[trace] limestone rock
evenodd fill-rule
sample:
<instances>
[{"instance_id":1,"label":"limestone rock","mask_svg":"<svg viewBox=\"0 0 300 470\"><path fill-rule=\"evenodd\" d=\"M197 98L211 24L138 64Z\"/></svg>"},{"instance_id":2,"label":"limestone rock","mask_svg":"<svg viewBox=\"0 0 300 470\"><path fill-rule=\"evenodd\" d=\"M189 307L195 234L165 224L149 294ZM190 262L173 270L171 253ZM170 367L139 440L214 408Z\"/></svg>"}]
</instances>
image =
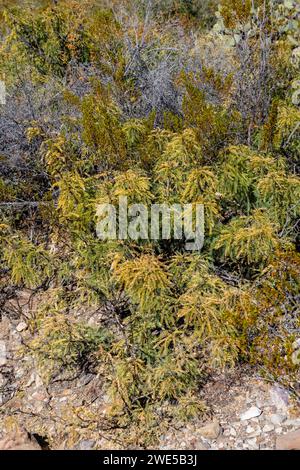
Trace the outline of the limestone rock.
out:
<instances>
[{"instance_id":1,"label":"limestone rock","mask_svg":"<svg viewBox=\"0 0 300 470\"><path fill-rule=\"evenodd\" d=\"M249 436L250 437L256 437L260 436L261 432L261 430L259 426L254 427L250 426L247 426L246 431L246 432Z\"/></svg>"},{"instance_id":2,"label":"limestone rock","mask_svg":"<svg viewBox=\"0 0 300 470\"><path fill-rule=\"evenodd\" d=\"M259 446L256 439L254 438L252 439L248 439L250 440L245 441L246 446L243 448L248 448L252 450L258 450L259 448Z\"/></svg>"},{"instance_id":3,"label":"limestone rock","mask_svg":"<svg viewBox=\"0 0 300 470\"><path fill-rule=\"evenodd\" d=\"M4 341L0 341L0 366L4 366L7 362L6 345Z\"/></svg>"},{"instance_id":4,"label":"limestone rock","mask_svg":"<svg viewBox=\"0 0 300 470\"><path fill-rule=\"evenodd\" d=\"M232 427L231 427L224 430L223 435L226 437L236 437L237 433L236 429Z\"/></svg>"},{"instance_id":5,"label":"limestone rock","mask_svg":"<svg viewBox=\"0 0 300 470\"><path fill-rule=\"evenodd\" d=\"M300 349L300 338L299 338L295 340L292 346L294 350L295 349Z\"/></svg>"},{"instance_id":6,"label":"limestone rock","mask_svg":"<svg viewBox=\"0 0 300 470\"><path fill-rule=\"evenodd\" d=\"M271 423L275 425L279 425L285 421L286 420L286 416L282 414L272 414L270 418Z\"/></svg>"},{"instance_id":7,"label":"limestone rock","mask_svg":"<svg viewBox=\"0 0 300 470\"><path fill-rule=\"evenodd\" d=\"M247 410L240 415L240 418L242 421L247 420L260 416L262 412L258 407L254 406L253 406Z\"/></svg>"},{"instance_id":8,"label":"limestone rock","mask_svg":"<svg viewBox=\"0 0 300 470\"><path fill-rule=\"evenodd\" d=\"M200 439L195 439L195 440L191 442L191 448L194 450L209 450L209 446L201 441Z\"/></svg>"},{"instance_id":9,"label":"limestone rock","mask_svg":"<svg viewBox=\"0 0 300 470\"><path fill-rule=\"evenodd\" d=\"M81 450L92 450L95 446L95 441L90 439L85 439L81 441L80 441L78 445L78 449Z\"/></svg>"},{"instance_id":10,"label":"limestone rock","mask_svg":"<svg viewBox=\"0 0 300 470\"><path fill-rule=\"evenodd\" d=\"M270 390L270 397L272 402L278 410L286 410L288 406L289 402L289 393L283 388L277 385L274 385Z\"/></svg>"},{"instance_id":11,"label":"limestone rock","mask_svg":"<svg viewBox=\"0 0 300 470\"><path fill-rule=\"evenodd\" d=\"M27 324L23 321L21 322L16 326L16 330L19 332L21 332L27 329Z\"/></svg>"},{"instance_id":12,"label":"limestone rock","mask_svg":"<svg viewBox=\"0 0 300 470\"><path fill-rule=\"evenodd\" d=\"M214 420L206 424L198 430L200 435L208 439L216 439L219 435L221 430L219 422L216 420Z\"/></svg>"},{"instance_id":13,"label":"limestone rock","mask_svg":"<svg viewBox=\"0 0 300 470\"><path fill-rule=\"evenodd\" d=\"M268 433L274 430L275 426L272 424L267 424L263 427L262 431L265 433Z\"/></svg>"}]
</instances>

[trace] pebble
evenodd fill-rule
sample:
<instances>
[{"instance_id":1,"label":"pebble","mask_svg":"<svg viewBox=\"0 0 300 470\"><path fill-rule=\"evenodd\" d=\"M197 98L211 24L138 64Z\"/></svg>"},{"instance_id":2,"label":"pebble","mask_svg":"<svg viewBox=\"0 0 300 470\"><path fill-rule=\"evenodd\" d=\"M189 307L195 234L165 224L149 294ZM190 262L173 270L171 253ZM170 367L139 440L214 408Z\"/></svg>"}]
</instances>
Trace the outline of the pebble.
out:
<instances>
[{"instance_id":1,"label":"pebble","mask_svg":"<svg viewBox=\"0 0 300 470\"><path fill-rule=\"evenodd\" d=\"M3 387L5 385L6 381L3 375L3 374L0 373L0 387Z\"/></svg>"},{"instance_id":2,"label":"pebble","mask_svg":"<svg viewBox=\"0 0 300 470\"><path fill-rule=\"evenodd\" d=\"M194 449L197 450L207 450L209 449L209 445L206 443L204 443L198 439L196 443L195 444Z\"/></svg>"},{"instance_id":3,"label":"pebble","mask_svg":"<svg viewBox=\"0 0 300 470\"><path fill-rule=\"evenodd\" d=\"M35 402L32 406L33 411L36 413L41 413L43 411L44 407L43 402L41 401L35 401Z\"/></svg>"},{"instance_id":4,"label":"pebble","mask_svg":"<svg viewBox=\"0 0 300 470\"><path fill-rule=\"evenodd\" d=\"M273 404L279 410L286 410L288 406L289 402L289 394L286 390L281 387L277 385L274 385L270 390L270 397Z\"/></svg>"},{"instance_id":5,"label":"pebble","mask_svg":"<svg viewBox=\"0 0 300 470\"><path fill-rule=\"evenodd\" d=\"M25 385L25 387L30 387L35 381L35 372L34 372L30 375L29 379Z\"/></svg>"},{"instance_id":6,"label":"pebble","mask_svg":"<svg viewBox=\"0 0 300 470\"><path fill-rule=\"evenodd\" d=\"M259 446L255 438L254 439L250 439L246 441L246 444L249 449L250 446L250 449L254 450L258 450L259 448Z\"/></svg>"},{"instance_id":7,"label":"pebble","mask_svg":"<svg viewBox=\"0 0 300 470\"><path fill-rule=\"evenodd\" d=\"M286 416L281 414L274 414L270 416L270 420L272 424L277 425L278 425L284 422L286 418Z\"/></svg>"},{"instance_id":8,"label":"pebble","mask_svg":"<svg viewBox=\"0 0 300 470\"><path fill-rule=\"evenodd\" d=\"M37 391L39 390L35 391L32 395L32 399L34 399L36 401L41 401L45 402L48 401L48 398L45 392L41 391Z\"/></svg>"},{"instance_id":9,"label":"pebble","mask_svg":"<svg viewBox=\"0 0 300 470\"><path fill-rule=\"evenodd\" d=\"M43 382L41 378L38 374L36 374L35 379L35 386L37 387L41 387L43 386Z\"/></svg>"},{"instance_id":10,"label":"pebble","mask_svg":"<svg viewBox=\"0 0 300 470\"><path fill-rule=\"evenodd\" d=\"M235 437L237 435L237 431L233 428L228 428L224 430L223 435L226 437L231 437L229 436Z\"/></svg>"},{"instance_id":11,"label":"pebble","mask_svg":"<svg viewBox=\"0 0 300 470\"><path fill-rule=\"evenodd\" d=\"M216 420L214 420L206 424L198 430L199 434L204 437L208 439L216 439L219 435L221 430L219 422Z\"/></svg>"},{"instance_id":12,"label":"pebble","mask_svg":"<svg viewBox=\"0 0 300 470\"><path fill-rule=\"evenodd\" d=\"M298 338L298 339L294 341L293 346L292 344L293 349L300 349L300 338Z\"/></svg>"},{"instance_id":13,"label":"pebble","mask_svg":"<svg viewBox=\"0 0 300 470\"><path fill-rule=\"evenodd\" d=\"M23 377L25 373L24 369L20 368L15 368L14 373L14 375L15 379L19 379Z\"/></svg>"},{"instance_id":14,"label":"pebble","mask_svg":"<svg viewBox=\"0 0 300 470\"><path fill-rule=\"evenodd\" d=\"M249 434L255 431L255 429L253 427L249 426L247 426L246 431L247 434Z\"/></svg>"},{"instance_id":15,"label":"pebble","mask_svg":"<svg viewBox=\"0 0 300 470\"><path fill-rule=\"evenodd\" d=\"M16 326L16 330L19 332L21 332L27 329L27 324L23 321L21 322Z\"/></svg>"},{"instance_id":16,"label":"pebble","mask_svg":"<svg viewBox=\"0 0 300 470\"><path fill-rule=\"evenodd\" d=\"M259 427L253 428L252 426L248 426L246 429L246 433L249 434L249 437L253 437L252 438L260 436L261 432L261 429Z\"/></svg>"},{"instance_id":17,"label":"pebble","mask_svg":"<svg viewBox=\"0 0 300 470\"><path fill-rule=\"evenodd\" d=\"M275 427L273 424L267 424L263 427L262 432L267 433L273 431Z\"/></svg>"},{"instance_id":18,"label":"pebble","mask_svg":"<svg viewBox=\"0 0 300 470\"><path fill-rule=\"evenodd\" d=\"M240 418L242 421L251 419L261 415L262 412L263 411L258 408L259 407L253 406L247 410L240 415Z\"/></svg>"},{"instance_id":19,"label":"pebble","mask_svg":"<svg viewBox=\"0 0 300 470\"><path fill-rule=\"evenodd\" d=\"M6 365L7 361L6 344L4 341L0 341L0 366L2 366Z\"/></svg>"},{"instance_id":20,"label":"pebble","mask_svg":"<svg viewBox=\"0 0 300 470\"><path fill-rule=\"evenodd\" d=\"M93 440L88 439L80 441L80 442L78 446L79 450L92 450L95 445L95 441Z\"/></svg>"}]
</instances>

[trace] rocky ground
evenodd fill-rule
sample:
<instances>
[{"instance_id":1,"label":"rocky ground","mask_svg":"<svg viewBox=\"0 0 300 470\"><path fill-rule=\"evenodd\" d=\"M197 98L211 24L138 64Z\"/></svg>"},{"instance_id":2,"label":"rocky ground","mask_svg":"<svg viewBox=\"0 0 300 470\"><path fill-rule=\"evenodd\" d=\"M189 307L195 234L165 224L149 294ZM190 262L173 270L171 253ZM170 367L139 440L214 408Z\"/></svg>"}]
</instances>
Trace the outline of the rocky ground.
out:
<instances>
[{"instance_id":1,"label":"rocky ground","mask_svg":"<svg viewBox=\"0 0 300 470\"><path fill-rule=\"evenodd\" d=\"M45 386L42 379L38 374L30 356L18 358L18 352L29 334L26 322L2 316L0 324L0 428L0 448L16 448L87 449L116 448L121 447L110 432L98 427L93 420L93 411L99 417L105 418L105 397L101 392L101 376L96 373L87 371L78 375L58 378L51 386ZM212 449L216 450L237 449L247 449L258 450L300 448L300 410L299 403L288 391L277 384L265 381L251 369L220 375L207 383L202 391L202 397L207 403L208 413L188 425L172 427L160 438L159 449ZM74 421L83 424L79 433L72 435ZM82 413L87 404L90 411L89 416ZM11 433L18 426L26 430Z\"/></svg>"},{"instance_id":2,"label":"rocky ground","mask_svg":"<svg viewBox=\"0 0 300 470\"><path fill-rule=\"evenodd\" d=\"M194 423L180 430L172 431L162 438L162 448L169 449L173 448L182 449L210 449L217 450L236 449L263 450L282 449L297 445L300 449L300 408L285 389L276 384L271 384L255 376L249 376L249 370L247 373L233 374L229 377L221 376L206 385L203 392L207 399L210 406L212 418L205 423ZM299 431L294 435L294 431Z\"/></svg>"}]
</instances>

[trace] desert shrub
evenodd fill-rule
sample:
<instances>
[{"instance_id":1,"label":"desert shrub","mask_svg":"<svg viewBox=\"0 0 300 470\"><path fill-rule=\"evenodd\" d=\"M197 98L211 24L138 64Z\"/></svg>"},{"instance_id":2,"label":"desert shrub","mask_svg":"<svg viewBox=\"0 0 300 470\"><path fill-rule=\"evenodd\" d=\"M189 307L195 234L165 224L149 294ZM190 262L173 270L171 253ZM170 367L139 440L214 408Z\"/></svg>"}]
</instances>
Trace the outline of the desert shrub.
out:
<instances>
[{"instance_id":1,"label":"desert shrub","mask_svg":"<svg viewBox=\"0 0 300 470\"><path fill-rule=\"evenodd\" d=\"M31 327L38 330L38 335L30 342L29 346L37 362L38 367L46 381L50 381L60 373L66 370L69 372L79 367L83 368L88 359L90 354L99 350L100 344L103 347L108 346L110 342L110 332L102 328L93 328L81 323L75 323L69 320L66 314L64 303L59 303L48 305L41 309L39 314L31 324Z\"/></svg>"},{"instance_id":2,"label":"desert shrub","mask_svg":"<svg viewBox=\"0 0 300 470\"><path fill-rule=\"evenodd\" d=\"M126 446L149 445L170 419L191 419L204 409L198 392L207 375L247 362L271 377L293 382L299 366L293 362L293 344L299 334L299 176L296 162L299 112L291 86L297 78L294 49L287 29L288 15L297 18L295 5L262 9L262 2L221 1L216 26L209 34L198 31L197 44L207 48L201 57L186 30L196 29L199 2L174 2L171 24L157 3L153 15L142 9L133 14L133 3L115 1L112 8L105 2L64 2L31 12L27 19L17 9L6 12L6 31L1 50L1 74L5 72L13 96L1 122L1 169L0 190L1 232L0 241L2 285L8 285L14 291L27 287L33 296L41 293L44 301L28 317L31 337L25 354L32 354L48 381L69 370L83 370L86 362L92 361L94 369L103 376L104 390L110 401L106 418ZM205 240L202 252L187 252L184 240L148 240L100 240L97 236L96 203L117 203L119 196L127 197L129 204L203 203L205 216ZM194 16L193 26L169 28L176 16ZM223 69L221 51L210 54L215 45L223 43L232 61ZM97 316L98 327L91 327L86 323L90 311ZM19 69L32 78L26 88L19 78ZM14 141L7 140L7 129L16 137ZM298 32L292 27L292 41ZM167 27L160 26L163 17Z\"/></svg>"}]
</instances>

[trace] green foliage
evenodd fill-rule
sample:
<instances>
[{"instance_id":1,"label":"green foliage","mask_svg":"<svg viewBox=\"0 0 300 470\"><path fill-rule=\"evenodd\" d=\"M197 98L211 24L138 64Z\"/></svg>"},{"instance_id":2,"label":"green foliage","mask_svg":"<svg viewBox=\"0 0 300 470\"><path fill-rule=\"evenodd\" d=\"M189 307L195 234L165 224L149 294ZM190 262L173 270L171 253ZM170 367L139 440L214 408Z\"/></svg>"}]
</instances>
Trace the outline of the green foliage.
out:
<instances>
[{"instance_id":1,"label":"green foliage","mask_svg":"<svg viewBox=\"0 0 300 470\"><path fill-rule=\"evenodd\" d=\"M144 255L139 258L131 260L121 263L116 260L113 265L115 276L118 281L119 282L124 285L125 290L133 300L139 304L141 309L148 308L153 308L159 295L165 291L169 285L169 282L167 274L163 268L163 265L157 258L150 255Z\"/></svg>"},{"instance_id":2,"label":"green foliage","mask_svg":"<svg viewBox=\"0 0 300 470\"><path fill-rule=\"evenodd\" d=\"M263 204L267 207L273 220L278 221L282 227L286 224L290 224L299 217L300 211L299 203L300 189L300 179L292 175L288 175L284 172L269 172L265 177L260 180L257 186L258 191Z\"/></svg>"},{"instance_id":3,"label":"green foliage","mask_svg":"<svg viewBox=\"0 0 300 470\"><path fill-rule=\"evenodd\" d=\"M108 345L110 336L108 332L102 329L96 329L80 323L73 323L67 317L64 304L59 303L43 310L35 321L33 326L38 330L38 336L33 339L30 344L30 348L33 352L40 369L46 380L50 380L54 376L66 368L70 370L83 365L85 360L87 360L90 353L98 350L100 345Z\"/></svg>"},{"instance_id":4,"label":"green foliage","mask_svg":"<svg viewBox=\"0 0 300 470\"><path fill-rule=\"evenodd\" d=\"M16 39L20 52L36 69L39 74L44 75L52 73L62 76L65 72L68 63L73 59L83 62L87 60L89 56L89 52L85 35L81 25L83 20L82 13L82 9L79 2L73 1L64 3L63 7L51 5L37 13L31 13L27 8L27 15L26 19L17 13L9 15L9 26L14 29L12 39Z\"/></svg>"},{"instance_id":5,"label":"green foliage","mask_svg":"<svg viewBox=\"0 0 300 470\"><path fill-rule=\"evenodd\" d=\"M3 261L11 271L11 279L13 283L25 285L27 287L36 287L51 278L54 266L51 261L51 257L48 251L42 246L36 246L29 240L23 237L9 236L6 234L7 239L5 241L3 249Z\"/></svg>"},{"instance_id":6,"label":"green foliage","mask_svg":"<svg viewBox=\"0 0 300 470\"><path fill-rule=\"evenodd\" d=\"M216 250L220 249L224 258L228 258L234 262L245 262L249 265L253 264L258 265L263 265L270 257L278 245L278 240L276 236L276 227L270 221L266 213L260 210L255 210L253 214L247 217L243 216L232 220L229 224L222 229L218 238L214 246Z\"/></svg>"}]
</instances>

